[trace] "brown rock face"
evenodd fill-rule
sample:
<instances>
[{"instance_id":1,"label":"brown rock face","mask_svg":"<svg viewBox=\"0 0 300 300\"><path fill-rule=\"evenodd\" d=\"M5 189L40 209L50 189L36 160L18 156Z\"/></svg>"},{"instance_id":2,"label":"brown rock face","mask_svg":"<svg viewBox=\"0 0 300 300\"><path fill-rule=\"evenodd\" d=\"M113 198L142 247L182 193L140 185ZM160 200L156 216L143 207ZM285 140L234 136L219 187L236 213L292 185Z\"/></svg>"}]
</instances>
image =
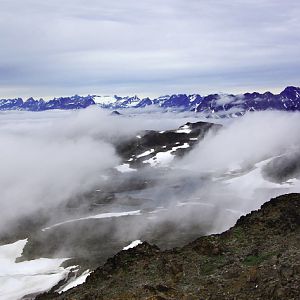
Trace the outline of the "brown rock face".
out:
<instances>
[{"instance_id":1,"label":"brown rock face","mask_svg":"<svg viewBox=\"0 0 300 300\"><path fill-rule=\"evenodd\" d=\"M165 251L161 251L158 247L145 243L127 251L122 251L108 261L89 276L86 283L60 295L54 293L41 295L36 299L110 299L152 299L160 300L183 299L187 300L202 299L299 299L300 291L300 194L290 194L275 198L263 205L260 210L251 213L239 219L236 225L222 234L202 237L187 245L182 248Z\"/></svg>"}]
</instances>

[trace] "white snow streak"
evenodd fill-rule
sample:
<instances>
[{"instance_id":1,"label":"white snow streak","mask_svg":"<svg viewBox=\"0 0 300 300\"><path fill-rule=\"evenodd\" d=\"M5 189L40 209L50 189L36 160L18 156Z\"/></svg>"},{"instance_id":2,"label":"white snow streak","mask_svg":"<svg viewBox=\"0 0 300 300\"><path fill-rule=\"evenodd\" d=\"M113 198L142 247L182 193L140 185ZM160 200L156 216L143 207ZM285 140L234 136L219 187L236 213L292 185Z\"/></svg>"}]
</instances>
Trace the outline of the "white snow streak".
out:
<instances>
[{"instance_id":1,"label":"white snow streak","mask_svg":"<svg viewBox=\"0 0 300 300\"><path fill-rule=\"evenodd\" d=\"M149 149L151 150L148 150L141 154L136 156L136 158L140 158L146 156L147 156L154 152L154 149Z\"/></svg>"},{"instance_id":2,"label":"white snow streak","mask_svg":"<svg viewBox=\"0 0 300 300\"><path fill-rule=\"evenodd\" d=\"M70 282L60 291L58 292L60 293L64 292L68 290L84 283L85 283L86 279L91 273L91 271L89 270L84 271L81 275Z\"/></svg>"},{"instance_id":3,"label":"white snow streak","mask_svg":"<svg viewBox=\"0 0 300 300\"><path fill-rule=\"evenodd\" d=\"M74 219L68 220L63 222L57 223L53 225L42 229L42 231L45 231L61 225L73 222L90 219L100 219L109 218L126 216L135 215L140 215L141 213L140 209L135 211L124 212L110 213L104 213L96 215L90 216Z\"/></svg>"}]
</instances>

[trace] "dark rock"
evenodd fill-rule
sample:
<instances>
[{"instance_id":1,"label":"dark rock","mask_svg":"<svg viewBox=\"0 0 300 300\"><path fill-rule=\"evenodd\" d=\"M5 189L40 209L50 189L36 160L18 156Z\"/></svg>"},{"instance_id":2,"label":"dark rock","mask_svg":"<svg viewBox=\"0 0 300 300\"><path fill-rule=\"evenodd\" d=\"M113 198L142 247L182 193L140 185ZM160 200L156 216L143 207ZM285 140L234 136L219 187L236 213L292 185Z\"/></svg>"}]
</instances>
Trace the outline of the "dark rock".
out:
<instances>
[{"instance_id":1,"label":"dark rock","mask_svg":"<svg viewBox=\"0 0 300 300\"><path fill-rule=\"evenodd\" d=\"M86 283L60 295L53 293L48 293L38 296L37 299L161 299L285 299L298 299L300 292L300 241L299 237L300 229L300 194L290 194L278 197L262 205L261 209L239 219L236 225L223 234L202 237L180 249L162 251L157 247L145 243L127 251L122 251L108 261L104 266L99 268L87 278Z\"/></svg>"}]
</instances>

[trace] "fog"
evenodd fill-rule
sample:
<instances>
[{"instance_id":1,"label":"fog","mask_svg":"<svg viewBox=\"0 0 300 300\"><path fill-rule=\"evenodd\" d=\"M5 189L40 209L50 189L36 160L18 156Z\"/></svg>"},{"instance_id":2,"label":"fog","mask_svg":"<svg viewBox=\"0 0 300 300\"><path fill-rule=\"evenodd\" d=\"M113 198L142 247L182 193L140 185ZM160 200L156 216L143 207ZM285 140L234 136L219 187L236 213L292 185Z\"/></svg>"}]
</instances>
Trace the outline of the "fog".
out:
<instances>
[{"instance_id":1,"label":"fog","mask_svg":"<svg viewBox=\"0 0 300 300\"><path fill-rule=\"evenodd\" d=\"M203 234L223 231L233 225L240 215L257 208L271 197L291 191L299 191L299 181L277 183L266 179L263 173L269 159L300 150L300 114L273 112L250 113L244 117L222 121L224 126L219 130L210 132L185 157L175 159L168 169L148 168L128 174L121 174L106 181L109 176L116 176L109 171L122 163L116 152L114 144L138 134L144 130L158 130L175 129L189 121L193 122L202 120L201 116L193 113L163 113L159 111L123 111L121 116L112 116L108 111L92 108L84 110L68 112L64 111L54 111L37 113L21 112L1 113L0 126L1 163L0 176L0 208L1 212L0 229L6 231L21 218L40 211L45 212L85 193L92 191L102 185L114 189L119 184L125 185L129 182L147 180L153 183L148 188L131 192L118 193L117 197L105 207L105 212L119 210L122 206L126 207L124 199L138 199L140 205L131 209L140 209L155 210L163 207L165 210L153 215L140 218L138 227L134 220L119 228L115 226L110 235L121 239L136 239L149 234L150 229L157 233L156 228L163 228L166 223L188 230L196 225L203 229ZM65 220L51 215L48 225ZM101 228L102 232L112 230L110 226Z\"/></svg>"},{"instance_id":2,"label":"fog","mask_svg":"<svg viewBox=\"0 0 300 300\"><path fill-rule=\"evenodd\" d=\"M243 117L235 119L225 125L217 132L207 134L205 138L188 154L181 160L177 161L176 165L179 170L185 170L201 176L205 175L212 179L193 191L193 199L197 198L215 205L221 210L228 209L244 214L258 208L272 197L291 192L299 192L300 188L299 180L295 179L293 183L288 181L300 176L300 169L297 165L299 157L293 154L300 152L300 113L294 113L265 111L261 112L249 113ZM224 230L235 223L237 216L232 219L216 220L216 231ZM281 164L277 163L280 168L271 168L273 159L281 156ZM283 181L273 181L271 177L278 178L283 171L288 174ZM285 167L295 165L290 173ZM269 170L269 175L267 179L265 170ZM290 161L292 156L295 161Z\"/></svg>"},{"instance_id":3,"label":"fog","mask_svg":"<svg viewBox=\"0 0 300 300\"><path fill-rule=\"evenodd\" d=\"M113 143L132 136L145 129L153 129L162 130L179 126L185 121L186 115L173 116L165 113L163 123L161 119L161 114L154 114L149 118L145 118L142 113L134 117L123 116L119 117L112 116L109 112L93 108L70 112L64 111L54 111L33 113L29 112L6 112L0 114L0 143L1 147L0 164L0 209L1 213L0 224L0 231L6 231L21 217L28 216L39 210L46 211L50 207L54 207L71 198L92 190L97 185L101 184L104 175L107 170L116 166L120 163L120 158L116 155Z\"/></svg>"},{"instance_id":4,"label":"fog","mask_svg":"<svg viewBox=\"0 0 300 300\"><path fill-rule=\"evenodd\" d=\"M223 172L235 169L248 167L264 159L282 154L295 148L299 149L300 143L300 113L275 112L267 111L265 112L250 113L241 118L235 119L229 124L225 126L216 134L208 134L202 142L186 157L182 161L182 166L189 169L204 172L212 171Z\"/></svg>"},{"instance_id":5,"label":"fog","mask_svg":"<svg viewBox=\"0 0 300 300\"><path fill-rule=\"evenodd\" d=\"M243 117L224 121L222 129L211 131L186 155L173 161L169 170L161 175L153 169L155 180L154 186L135 194L136 198L152 199L158 207L163 207L167 210L156 215L156 222L162 227L167 223L174 222L178 228L186 228L188 232L196 224L202 228L205 234L221 232L234 225L237 219L241 216L259 208L265 202L276 196L287 193L300 191L300 182L295 177L300 178L299 158L300 142L300 113L294 113L266 111L262 112L249 113ZM135 232L135 238L139 238L148 228L152 221L145 220L144 222L139 221L138 229L134 224L131 228L122 229L121 236L129 232ZM280 181L273 181L271 177L280 177L282 172L286 172L284 180ZM290 173L286 169L289 165L295 166ZM273 160L280 157L280 162L275 164ZM176 233L169 231L169 237ZM266 169L270 173L266 177ZM280 168L270 168L274 165ZM139 177L143 176L139 173Z\"/></svg>"},{"instance_id":6,"label":"fog","mask_svg":"<svg viewBox=\"0 0 300 300\"><path fill-rule=\"evenodd\" d=\"M1 166L0 175L0 182L1 198L0 202L1 218L0 228L5 229L20 217L28 215L42 208L46 210L77 194L90 190L97 182L101 181L102 173L107 169L119 163L113 147L108 143L95 137L95 133L87 122L82 122L79 115L67 115L62 118L52 118L52 113L32 118L21 113L5 116L6 120L2 119L0 127L0 139L1 151L0 162ZM76 124L81 131L72 124L77 120Z\"/></svg>"}]
</instances>

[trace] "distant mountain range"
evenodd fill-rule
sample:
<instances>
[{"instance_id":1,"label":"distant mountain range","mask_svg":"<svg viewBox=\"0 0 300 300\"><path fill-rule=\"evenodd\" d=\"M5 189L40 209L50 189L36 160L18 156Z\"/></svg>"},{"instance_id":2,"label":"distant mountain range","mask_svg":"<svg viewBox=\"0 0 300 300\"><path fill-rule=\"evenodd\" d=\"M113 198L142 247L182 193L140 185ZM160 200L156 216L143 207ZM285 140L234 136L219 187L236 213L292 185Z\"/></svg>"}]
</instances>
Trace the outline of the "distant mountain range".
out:
<instances>
[{"instance_id":1,"label":"distant mountain range","mask_svg":"<svg viewBox=\"0 0 300 300\"><path fill-rule=\"evenodd\" d=\"M97 105L103 108L116 110L121 109L132 108L159 107L168 110L176 110L202 112L208 116L236 116L241 115L248 111L276 110L293 111L300 111L300 87L288 86L280 94L274 94L268 91L262 94L257 92L236 95L230 94L211 94L207 96L202 96L198 94L189 95L185 94L178 94L162 96L154 99L146 98L140 98L136 96L130 97L88 95L89 96L81 96L77 95L69 97L61 97L46 101L42 99L38 100L30 98L25 101L21 98L11 99L0 99L0 111L14 110L35 111L42 111L54 109L78 109L85 108L92 105Z\"/></svg>"},{"instance_id":2,"label":"distant mountain range","mask_svg":"<svg viewBox=\"0 0 300 300\"><path fill-rule=\"evenodd\" d=\"M85 108L91 105L95 105L93 98L96 96L82 96L74 95L76 96L55 98L46 102L44 99L36 100L34 98L30 98L25 101L21 98L9 99L0 99L0 110L4 111L11 110L39 111L42 111L54 109L76 109Z\"/></svg>"}]
</instances>

